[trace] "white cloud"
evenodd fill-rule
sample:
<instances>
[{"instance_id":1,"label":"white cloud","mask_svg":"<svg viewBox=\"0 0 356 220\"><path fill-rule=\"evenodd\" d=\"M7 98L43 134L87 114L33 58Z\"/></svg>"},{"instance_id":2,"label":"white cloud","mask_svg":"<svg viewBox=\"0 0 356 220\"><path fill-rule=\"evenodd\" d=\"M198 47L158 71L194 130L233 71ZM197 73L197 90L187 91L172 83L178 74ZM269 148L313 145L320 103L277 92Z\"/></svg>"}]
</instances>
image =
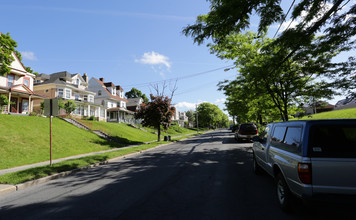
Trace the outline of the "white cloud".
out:
<instances>
[{"instance_id":1,"label":"white cloud","mask_svg":"<svg viewBox=\"0 0 356 220\"><path fill-rule=\"evenodd\" d=\"M194 109L196 108L196 104L198 103L181 102L177 103L175 106L178 110L187 109Z\"/></svg>"},{"instance_id":2,"label":"white cloud","mask_svg":"<svg viewBox=\"0 0 356 220\"><path fill-rule=\"evenodd\" d=\"M151 52L144 53L141 59L135 60L135 62L142 63L142 64L157 65L163 65L167 67L167 69L170 69L171 65L170 61L169 63L169 58L161 54L157 53L153 51Z\"/></svg>"},{"instance_id":3,"label":"white cloud","mask_svg":"<svg viewBox=\"0 0 356 220\"><path fill-rule=\"evenodd\" d=\"M217 99L215 102L216 104L223 103L227 100L224 98L220 98L222 99Z\"/></svg>"},{"instance_id":4,"label":"white cloud","mask_svg":"<svg viewBox=\"0 0 356 220\"><path fill-rule=\"evenodd\" d=\"M22 58L28 60L33 60L31 61L37 60L37 58L34 53L35 52L27 51L24 51L20 52L22 56Z\"/></svg>"}]
</instances>

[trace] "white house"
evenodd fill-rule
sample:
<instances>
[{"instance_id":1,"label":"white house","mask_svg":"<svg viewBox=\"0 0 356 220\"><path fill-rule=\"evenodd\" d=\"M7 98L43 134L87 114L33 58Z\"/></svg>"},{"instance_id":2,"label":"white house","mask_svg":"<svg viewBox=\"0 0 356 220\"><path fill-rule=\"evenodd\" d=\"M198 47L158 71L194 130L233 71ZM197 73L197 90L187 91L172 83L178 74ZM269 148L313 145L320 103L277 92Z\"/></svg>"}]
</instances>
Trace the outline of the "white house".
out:
<instances>
[{"instance_id":1,"label":"white house","mask_svg":"<svg viewBox=\"0 0 356 220\"><path fill-rule=\"evenodd\" d=\"M99 104L105 107L107 112L107 122L130 123L134 123L134 112L127 109L128 100L125 98L123 89L119 86L115 86L112 82L106 82L105 84L104 78L97 79L92 77L89 81L89 90L96 94L95 103L99 105Z\"/></svg>"},{"instance_id":2,"label":"white house","mask_svg":"<svg viewBox=\"0 0 356 220\"><path fill-rule=\"evenodd\" d=\"M16 55L12 53L14 60L9 67L10 67L11 71L10 73L4 76L0 76L0 94L6 95L9 100L11 104L6 106L2 106L2 109L0 109L0 112L12 113L25 114L30 114L33 110L33 100L43 100L43 97L39 95L34 93L34 87L33 87L35 75L26 71L26 70L22 63Z\"/></svg>"}]
</instances>

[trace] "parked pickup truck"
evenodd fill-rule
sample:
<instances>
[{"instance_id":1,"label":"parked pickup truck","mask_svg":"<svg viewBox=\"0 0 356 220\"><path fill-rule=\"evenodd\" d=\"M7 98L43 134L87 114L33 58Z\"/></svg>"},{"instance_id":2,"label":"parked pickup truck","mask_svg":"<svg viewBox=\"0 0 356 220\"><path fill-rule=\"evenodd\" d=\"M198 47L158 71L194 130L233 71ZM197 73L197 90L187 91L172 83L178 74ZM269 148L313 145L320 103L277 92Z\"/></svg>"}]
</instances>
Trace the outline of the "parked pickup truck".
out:
<instances>
[{"instance_id":1,"label":"parked pickup truck","mask_svg":"<svg viewBox=\"0 0 356 220\"><path fill-rule=\"evenodd\" d=\"M332 201L339 198L355 201L356 195L356 120L350 119L340 119L338 120L316 120L294 121L268 124L264 132L258 137L253 137L253 149L254 170L256 174L263 170L276 179L276 197L282 209L289 210L293 196L307 200L323 200Z\"/></svg>"}]
</instances>

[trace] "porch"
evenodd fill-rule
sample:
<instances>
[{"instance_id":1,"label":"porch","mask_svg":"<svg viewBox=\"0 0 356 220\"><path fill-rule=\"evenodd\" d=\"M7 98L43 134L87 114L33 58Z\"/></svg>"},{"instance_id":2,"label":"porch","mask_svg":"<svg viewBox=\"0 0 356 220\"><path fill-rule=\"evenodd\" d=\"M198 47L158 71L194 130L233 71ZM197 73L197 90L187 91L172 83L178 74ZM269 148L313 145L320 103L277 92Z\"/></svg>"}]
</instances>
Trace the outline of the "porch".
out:
<instances>
[{"instance_id":1,"label":"porch","mask_svg":"<svg viewBox=\"0 0 356 220\"><path fill-rule=\"evenodd\" d=\"M138 124L140 123L140 120L136 120L134 117L134 112L133 112L121 107L117 107L115 108L111 108L107 110L107 122L125 123Z\"/></svg>"}]
</instances>

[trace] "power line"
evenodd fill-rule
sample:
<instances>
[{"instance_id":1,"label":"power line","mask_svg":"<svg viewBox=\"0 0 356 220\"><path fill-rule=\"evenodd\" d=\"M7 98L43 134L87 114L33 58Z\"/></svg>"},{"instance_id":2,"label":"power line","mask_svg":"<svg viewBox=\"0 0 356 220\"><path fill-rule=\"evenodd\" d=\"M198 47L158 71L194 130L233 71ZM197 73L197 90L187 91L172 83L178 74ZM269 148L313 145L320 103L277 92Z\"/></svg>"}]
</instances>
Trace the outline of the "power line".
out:
<instances>
[{"instance_id":1,"label":"power line","mask_svg":"<svg viewBox=\"0 0 356 220\"><path fill-rule=\"evenodd\" d=\"M273 37L274 39L277 34L282 25L289 13L291 9L295 2L295 0L293 0L293 1L288 10L286 15L284 16L283 20L280 24L276 32ZM288 29L291 23L290 23L287 28ZM292 22L294 20L293 18Z\"/></svg>"},{"instance_id":2,"label":"power line","mask_svg":"<svg viewBox=\"0 0 356 220\"><path fill-rule=\"evenodd\" d=\"M217 71L218 70L230 68L234 67L234 65L230 65L226 66L210 70L198 73L191 74L180 77L173 78L164 80L155 81L143 83L136 84L132 84L123 86L121 87L141 87L148 86L154 84L162 83L167 82L176 81L185 79L190 78L201 75Z\"/></svg>"}]
</instances>

